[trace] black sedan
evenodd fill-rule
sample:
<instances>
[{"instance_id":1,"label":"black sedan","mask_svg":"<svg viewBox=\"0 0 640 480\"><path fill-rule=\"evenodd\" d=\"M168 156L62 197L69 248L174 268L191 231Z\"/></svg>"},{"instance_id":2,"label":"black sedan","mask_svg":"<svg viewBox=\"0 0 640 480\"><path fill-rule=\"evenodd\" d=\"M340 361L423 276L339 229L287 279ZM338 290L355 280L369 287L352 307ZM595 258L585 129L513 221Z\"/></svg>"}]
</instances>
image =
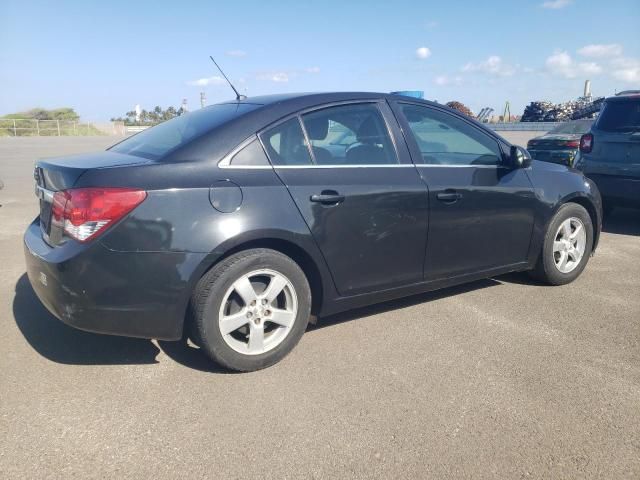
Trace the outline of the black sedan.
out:
<instances>
[{"instance_id":1,"label":"black sedan","mask_svg":"<svg viewBox=\"0 0 640 480\"><path fill-rule=\"evenodd\" d=\"M272 365L290 352L305 331L311 314L319 317L373 303L515 271L527 271L554 286L571 282L582 272L598 242L601 224L601 200L595 185L578 172L561 165L532 161L523 148L513 146L479 123L443 106L409 97L368 93L332 93L257 97L210 106L156 126L99 153L39 161L34 169L41 212L24 234L28 279L44 305L63 322L88 331L178 341L186 332L215 361L233 370L250 371ZM339 135L345 145L333 149Z\"/></svg>"},{"instance_id":2,"label":"black sedan","mask_svg":"<svg viewBox=\"0 0 640 480\"><path fill-rule=\"evenodd\" d=\"M560 124L544 135L531 139L526 146L533 159L572 166L579 150L581 136L589 131L594 121L591 119L576 120Z\"/></svg>"}]
</instances>

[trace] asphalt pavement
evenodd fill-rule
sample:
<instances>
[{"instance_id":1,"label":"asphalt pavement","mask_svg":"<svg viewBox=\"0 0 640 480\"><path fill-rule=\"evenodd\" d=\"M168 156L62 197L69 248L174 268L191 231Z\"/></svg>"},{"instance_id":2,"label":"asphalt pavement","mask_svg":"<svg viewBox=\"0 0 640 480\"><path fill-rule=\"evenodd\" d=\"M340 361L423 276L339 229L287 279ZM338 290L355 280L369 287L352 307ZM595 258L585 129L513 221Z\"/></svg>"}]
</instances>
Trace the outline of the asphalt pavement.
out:
<instances>
[{"instance_id":1,"label":"asphalt pavement","mask_svg":"<svg viewBox=\"0 0 640 480\"><path fill-rule=\"evenodd\" d=\"M522 275L509 275L387 303L320 320L285 360L269 369L248 374L232 374L216 369L198 349L188 344L102 336L74 330L55 319L40 305L26 279L21 235L38 210L31 176L35 158L97 150L115 141L108 137L0 138L0 205L0 478L365 478L640 478L640 213L620 209L606 225L598 251L578 281L563 287L542 286Z\"/></svg>"}]
</instances>

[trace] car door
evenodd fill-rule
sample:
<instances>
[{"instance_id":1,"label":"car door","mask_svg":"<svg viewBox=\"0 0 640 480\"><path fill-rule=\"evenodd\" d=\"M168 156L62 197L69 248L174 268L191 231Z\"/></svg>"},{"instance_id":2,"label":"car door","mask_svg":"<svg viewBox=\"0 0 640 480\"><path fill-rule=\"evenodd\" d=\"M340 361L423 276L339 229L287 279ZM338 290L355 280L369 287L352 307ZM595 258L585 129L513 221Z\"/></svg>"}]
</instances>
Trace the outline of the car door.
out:
<instances>
[{"instance_id":1,"label":"car door","mask_svg":"<svg viewBox=\"0 0 640 480\"><path fill-rule=\"evenodd\" d=\"M386 102L360 102L324 106L296 115L261 133L260 138L277 173L289 191L327 262L338 292L344 296L379 290L421 281L426 239L428 204L426 188L410 158L406 145L397 141L399 130ZM342 148L332 148L336 140L351 137L354 142Z\"/></svg>"},{"instance_id":2,"label":"car door","mask_svg":"<svg viewBox=\"0 0 640 480\"><path fill-rule=\"evenodd\" d=\"M500 145L494 137L461 117L436 107L399 102L393 106L405 130L413 158L429 190L430 217L425 267L425 279L433 280L453 277L521 264L527 260L534 221L535 198L533 188L525 169L515 169L506 165L506 158Z\"/></svg>"}]
</instances>

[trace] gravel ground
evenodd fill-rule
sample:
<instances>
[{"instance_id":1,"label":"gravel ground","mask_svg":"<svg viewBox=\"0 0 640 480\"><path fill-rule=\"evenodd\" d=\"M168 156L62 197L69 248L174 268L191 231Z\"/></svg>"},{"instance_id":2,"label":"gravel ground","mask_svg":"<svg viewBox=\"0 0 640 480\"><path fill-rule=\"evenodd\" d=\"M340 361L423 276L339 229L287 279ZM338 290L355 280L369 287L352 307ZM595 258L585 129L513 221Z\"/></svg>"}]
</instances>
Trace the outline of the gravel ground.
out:
<instances>
[{"instance_id":1,"label":"gravel ground","mask_svg":"<svg viewBox=\"0 0 640 480\"><path fill-rule=\"evenodd\" d=\"M196 348L183 344L94 335L69 328L48 314L35 297L25 277L21 235L37 210L31 177L34 158L97 150L113 142L113 138L0 138L0 177L6 185L0 193L0 352L0 477L5 478L422 478L640 478L640 212L618 211L606 225L599 250L577 282L560 288L537 285L521 275L510 275L376 306L321 320L282 363L266 370L249 374L228 374L213 367Z\"/></svg>"}]
</instances>

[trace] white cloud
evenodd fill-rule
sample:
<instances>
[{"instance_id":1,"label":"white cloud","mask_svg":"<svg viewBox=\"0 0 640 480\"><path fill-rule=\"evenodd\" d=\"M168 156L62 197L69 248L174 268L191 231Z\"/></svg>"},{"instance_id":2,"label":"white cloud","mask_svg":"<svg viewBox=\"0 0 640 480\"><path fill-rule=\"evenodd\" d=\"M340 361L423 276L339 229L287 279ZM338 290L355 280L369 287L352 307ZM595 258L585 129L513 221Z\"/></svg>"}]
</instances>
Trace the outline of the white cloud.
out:
<instances>
[{"instance_id":1,"label":"white cloud","mask_svg":"<svg viewBox=\"0 0 640 480\"><path fill-rule=\"evenodd\" d=\"M309 67L305 69L305 72L308 73L313 73L313 74L321 72L320 67L314 66L313 67Z\"/></svg>"},{"instance_id":2,"label":"white cloud","mask_svg":"<svg viewBox=\"0 0 640 480\"><path fill-rule=\"evenodd\" d=\"M227 51L226 54L227 56L236 57L243 57L247 55L247 52L243 50L229 50L231 51Z\"/></svg>"},{"instance_id":3,"label":"white cloud","mask_svg":"<svg viewBox=\"0 0 640 480\"><path fill-rule=\"evenodd\" d=\"M426 28L429 29L433 29L438 27L439 25L440 24L436 21L430 21L426 23Z\"/></svg>"},{"instance_id":4,"label":"white cloud","mask_svg":"<svg viewBox=\"0 0 640 480\"><path fill-rule=\"evenodd\" d=\"M285 72L264 72L257 75L258 80L265 80L274 82L279 83L285 83L289 81L289 74Z\"/></svg>"},{"instance_id":5,"label":"white cloud","mask_svg":"<svg viewBox=\"0 0 640 480\"><path fill-rule=\"evenodd\" d=\"M416 58L424 60L431 56L431 50L427 47L418 47L415 52Z\"/></svg>"},{"instance_id":6,"label":"white cloud","mask_svg":"<svg viewBox=\"0 0 640 480\"><path fill-rule=\"evenodd\" d=\"M187 80L187 84L191 86L198 86L202 87L210 85L220 85L225 83L225 81L222 77L218 76L213 76L211 77L201 78L196 80L188 81Z\"/></svg>"},{"instance_id":7,"label":"white cloud","mask_svg":"<svg viewBox=\"0 0 640 480\"><path fill-rule=\"evenodd\" d=\"M546 69L553 74L562 76L566 78L574 78L579 75L596 75L602 73L602 67L594 62L585 62L581 63L575 62L569 54L565 51L557 51L547 58L545 62Z\"/></svg>"},{"instance_id":8,"label":"white cloud","mask_svg":"<svg viewBox=\"0 0 640 480\"><path fill-rule=\"evenodd\" d=\"M457 76L451 77L447 75L439 75L434 78L433 81L436 85L440 86L444 86L453 85L457 86L461 85L463 80L461 76Z\"/></svg>"},{"instance_id":9,"label":"white cloud","mask_svg":"<svg viewBox=\"0 0 640 480\"><path fill-rule=\"evenodd\" d=\"M477 63L468 63L462 67L462 71L469 72L481 72L493 75L502 76L511 76L517 71L517 66L514 66L504 63L500 56L492 55L487 60Z\"/></svg>"},{"instance_id":10,"label":"white cloud","mask_svg":"<svg viewBox=\"0 0 640 480\"><path fill-rule=\"evenodd\" d=\"M581 55L587 57L601 58L602 57L614 57L622 55L622 46L618 44L590 44L592 45L587 45L581 48L576 52Z\"/></svg>"},{"instance_id":11,"label":"white cloud","mask_svg":"<svg viewBox=\"0 0 640 480\"><path fill-rule=\"evenodd\" d=\"M589 74L596 75L602 73L602 67L596 63L594 62L585 62L583 63L579 63L578 65L578 69L579 73Z\"/></svg>"},{"instance_id":12,"label":"white cloud","mask_svg":"<svg viewBox=\"0 0 640 480\"><path fill-rule=\"evenodd\" d=\"M629 58L618 58L613 60L611 64L612 68L611 74L615 79L628 83L640 83L640 60Z\"/></svg>"},{"instance_id":13,"label":"white cloud","mask_svg":"<svg viewBox=\"0 0 640 480\"><path fill-rule=\"evenodd\" d=\"M549 1L545 1L540 5L544 8L551 9L561 9L573 3L573 0L547 0Z\"/></svg>"}]
</instances>

